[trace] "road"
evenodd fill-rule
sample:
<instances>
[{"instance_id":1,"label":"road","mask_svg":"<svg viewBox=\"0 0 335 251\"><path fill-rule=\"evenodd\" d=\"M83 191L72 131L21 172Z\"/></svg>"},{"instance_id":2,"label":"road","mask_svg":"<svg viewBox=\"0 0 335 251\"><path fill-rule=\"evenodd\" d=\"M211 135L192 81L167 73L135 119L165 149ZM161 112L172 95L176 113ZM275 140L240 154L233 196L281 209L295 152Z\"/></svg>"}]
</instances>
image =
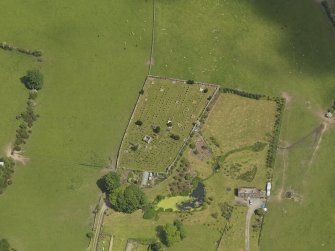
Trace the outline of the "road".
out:
<instances>
[{"instance_id":1,"label":"road","mask_svg":"<svg viewBox=\"0 0 335 251\"><path fill-rule=\"evenodd\" d=\"M249 235L251 218L253 214L256 209L260 208L263 203L264 202L260 199L251 199L252 204L250 205L248 204L249 209L248 210L246 217L245 237L245 251L250 251L250 239Z\"/></svg>"},{"instance_id":2,"label":"road","mask_svg":"<svg viewBox=\"0 0 335 251\"><path fill-rule=\"evenodd\" d=\"M103 203L96 217L96 219L94 225L94 234L92 242L91 250L94 251L98 250L97 249L98 242L101 229L101 226L103 222L104 214L107 208L106 204L104 203Z\"/></svg>"}]
</instances>

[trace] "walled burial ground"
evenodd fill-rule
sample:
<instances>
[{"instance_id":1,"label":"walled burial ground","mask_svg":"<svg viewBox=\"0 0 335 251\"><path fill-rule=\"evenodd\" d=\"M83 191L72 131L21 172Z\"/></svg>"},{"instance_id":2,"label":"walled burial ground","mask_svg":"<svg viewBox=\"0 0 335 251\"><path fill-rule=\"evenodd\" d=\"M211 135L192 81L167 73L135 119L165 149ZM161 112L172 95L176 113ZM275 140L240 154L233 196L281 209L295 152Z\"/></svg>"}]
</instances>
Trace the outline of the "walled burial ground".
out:
<instances>
[{"instance_id":1,"label":"walled burial ground","mask_svg":"<svg viewBox=\"0 0 335 251\"><path fill-rule=\"evenodd\" d=\"M194 134L172 173L166 180L150 188L144 189L148 197L152 201L158 194L167 197L156 204L158 209L164 202L170 202L175 198L177 203L182 196L181 191L171 190L171 184L177 188L183 181L180 170L187 167L181 163L187 163L188 173L191 177L200 178L205 186L206 194L205 202L201 209L186 212L178 211L177 205L171 205L170 210L158 211L159 216L154 220L147 220L142 218L142 212L138 211L130 215L113 212L107 214L104 221L103 232L114 237L115 245L112 250L118 251L124 250L128 238L142 241L154 240L156 236L155 227L171 222L175 219L182 220L188 233L185 239L168 248L168 250L244 250L245 222L247 207L242 205L235 205L234 188L243 186L252 187L258 187L264 191L266 180L266 159L270 136L273 132L276 109L276 103L271 100L256 100L232 94L220 93L213 103L209 106L210 110L205 112L200 130ZM255 225L250 231L250 242L252 250L258 250L259 224L253 215L251 226ZM232 212L228 216L223 208L225 203L232 207ZM221 168L213 169L216 163L222 156L226 157L220 162ZM202 151L210 153L204 159ZM198 150L197 143L201 141L201 146ZM251 172L256 166L256 172Z\"/></svg>"},{"instance_id":2,"label":"walled burial ground","mask_svg":"<svg viewBox=\"0 0 335 251\"><path fill-rule=\"evenodd\" d=\"M127 169L149 171L164 172L168 166L172 163L190 133L196 122L211 98L217 87L212 85L206 85L194 83L189 85L183 81L164 80L156 78L149 77L146 82L143 88L143 94L140 96L124 138L120 151L118 167ZM178 136L180 139L172 139L173 135ZM147 136L147 142L143 139Z\"/></svg>"}]
</instances>

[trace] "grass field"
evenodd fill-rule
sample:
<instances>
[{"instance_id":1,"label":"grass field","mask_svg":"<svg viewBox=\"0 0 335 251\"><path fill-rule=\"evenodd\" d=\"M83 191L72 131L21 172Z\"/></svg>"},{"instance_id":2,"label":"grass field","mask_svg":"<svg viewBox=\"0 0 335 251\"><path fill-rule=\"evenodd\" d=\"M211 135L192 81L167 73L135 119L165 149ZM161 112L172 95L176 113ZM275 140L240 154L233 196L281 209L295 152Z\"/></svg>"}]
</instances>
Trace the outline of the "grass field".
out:
<instances>
[{"instance_id":1,"label":"grass field","mask_svg":"<svg viewBox=\"0 0 335 251\"><path fill-rule=\"evenodd\" d=\"M146 73L150 42L151 1L102 1L98 3L85 0L44 2L33 0L24 2L13 1L0 3L0 20L4 25L1 31L2 39L19 46L43 50L45 57L42 67L46 83L39 98L38 113L42 116L34 126L34 131L26 148L31 161L16 172L13 184L0 199L0 236L8 238L12 245L20 250L31 251L47 250L54 251L83 250L87 243L85 236L90 220L90 206L95 204L97 191L95 183L101 169L82 166L77 163L100 165L105 164L109 156L116 151L134 103ZM335 94L334 76L335 52L334 31L316 1L297 0L219 1L210 0L180 1L167 1L157 0L157 7L153 74L215 83L279 97L285 91L291 98L284 117L282 141L292 143L306 135L321 123L318 114L331 104ZM308 250L335 250L333 234L335 222L332 212L334 207L331 193L334 189L333 175L334 129L328 129L309 169L305 165L309 160L304 148L290 151L286 169L282 158L278 159L274 177L274 195L278 194L284 182L284 190L293 189L303 196L303 201L299 203L289 200L271 200L261 242L261 250L285 251ZM0 66L1 91L7 92L0 100L3 114L0 136L0 148L15 136L11 129L16 126L13 116L24 107L25 92L20 85L8 89L7 82L14 83L26 70L34 65L32 59L0 51L1 62L7 62ZM207 240L212 248L220 237L220 233L200 224L192 228L190 234L201 240ZM123 231L134 228L127 220ZM174 248L189 244L186 239ZM208 247L196 246L195 250ZM141 234L142 228L135 230Z\"/></svg>"},{"instance_id":2,"label":"grass field","mask_svg":"<svg viewBox=\"0 0 335 251\"><path fill-rule=\"evenodd\" d=\"M335 63L334 31L327 18L316 1L307 1L303 0L289 1L262 0L258 1L198 1L186 2L173 2L159 1L157 5L157 13L155 63L152 74L171 75L181 78L220 83L226 86L236 87L253 92L264 93L279 97L285 91L291 98L285 116L281 140L291 143L306 135L321 122L317 114L324 110L333 101L335 91L333 67ZM334 136L334 129L326 131L327 138L322 143L312 164L311 171L301 183L301 170L307 170L305 165L300 166L306 154L300 153L289 153L286 175L288 182L284 187L284 191L290 188L303 190L306 198L302 204L283 200L279 202L270 201L269 211L263 231L260 250L287 251L316 249L331 250L335 249L335 244L332 234L335 230L335 221L331 214L333 206L326 194L334 188L330 178L333 172L332 163L334 148L329 142ZM281 188L284 166L279 158L276 167L274 177L274 196ZM176 57L181 61L176 65ZM284 208L287 212L284 217ZM300 168L296 168L298 162ZM313 229L307 233L307 229Z\"/></svg>"},{"instance_id":3,"label":"grass field","mask_svg":"<svg viewBox=\"0 0 335 251\"><path fill-rule=\"evenodd\" d=\"M110 1L71 1L43 2L34 0L27 2L0 3L0 22L9 24L1 30L1 39L21 47L42 50L45 61L40 64L44 77L45 85L38 98L37 112L41 116L34 126L32 135L25 147L26 155L31 159L26 166L19 166L14 176L13 183L0 198L0 237L8 239L12 246L19 250L32 251L71 251L84 250L88 244L88 240L85 236L90 226L92 211L98 199L97 179L102 175L101 168L109 165L108 158L116 154L121 138L140 88L146 76L151 34L152 2ZM6 97L1 98L2 110L2 119L0 136L1 150L15 135L15 114L25 106L26 92L20 84L19 79L27 70L36 66L36 61L27 56L12 52L0 51L1 69L1 93L6 93Z\"/></svg>"},{"instance_id":4,"label":"grass field","mask_svg":"<svg viewBox=\"0 0 335 251\"><path fill-rule=\"evenodd\" d=\"M149 78L146 83L143 89L144 93L140 98L137 105L123 142L120 152L119 161L119 167L138 170L157 171L164 172L175 158L179 150L193 127L193 123L195 123L208 102L208 98L214 94L215 87L196 84L192 85L178 82L174 83L169 80L162 80ZM170 137L172 134L180 136L180 140L175 140ZM151 142L148 143L143 140L145 136L151 137ZM160 127L160 132L154 132L154 127ZM135 125L136 121L141 121L143 125ZM200 88L207 89L206 93L200 91ZM168 120L172 123L172 127L167 126Z\"/></svg>"}]
</instances>

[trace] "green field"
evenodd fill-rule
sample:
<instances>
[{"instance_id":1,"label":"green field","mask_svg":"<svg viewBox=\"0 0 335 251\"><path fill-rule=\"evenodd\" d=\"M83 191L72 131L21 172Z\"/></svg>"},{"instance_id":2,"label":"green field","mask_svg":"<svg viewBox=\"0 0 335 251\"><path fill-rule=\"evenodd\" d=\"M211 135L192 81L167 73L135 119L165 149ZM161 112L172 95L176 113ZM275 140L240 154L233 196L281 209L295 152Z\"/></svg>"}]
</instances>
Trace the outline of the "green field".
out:
<instances>
[{"instance_id":1,"label":"green field","mask_svg":"<svg viewBox=\"0 0 335 251\"><path fill-rule=\"evenodd\" d=\"M21 47L43 50L45 61L39 65L45 77L45 86L38 99L38 112L41 116L34 126L34 131L26 147L26 153L30 160L26 166L17 168L12 184L0 198L0 236L8 239L17 250L36 251L64 251L83 250L87 245L86 233L91 221L91 210L96 203L98 191L95 182L102 174L100 168L91 166L106 166L109 157L114 157L139 91L147 73L147 62L149 58L152 12L152 1L86 1L42 1L33 0L23 2L13 1L0 3L0 21L4 24L1 31L1 39ZM319 116L334 99L335 34L332 27L316 1L297 0L219 1L210 0L180 1L167 1L157 0L153 74L216 83L246 90L252 92L278 96L284 93L291 97L284 118L282 143L293 143L306 135L321 122ZM314 152L315 146L295 148L289 151L287 162L279 155L274 175L274 196L270 201L261 240L261 250L283 251L310 250L334 250L335 246L332 192L334 188L333 175L335 129L329 126L310 166L310 154ZM15 115L25 107L26 92L18 81L25 71L36 66L37 62L25 55L0 51L0 73L2 117L0 136L1 149L14 138L16 125ZM191 221L186 223L190 229L190 235L209 245L194 247L189 238L177 244L174 249L181 249L187 244L195 250L203 250L213 246L220 237L219 232L202 224L205 220L194 226ZM303 200L276 199L283 186L284 191L291 189L297 192ZM140 234L144 228L133 228L129 219L122 227L125 233L128 229ZM203 177L209 174L204 164L199 170L203 170ZM150 236L153 236L152 223L148 221ZM156 187L156 191L167 191Z\"/></svg>"},{"instance_id":2,"label":"green field","mask_svg":"<svg viewBox=\"0 0 335 251\"><path fill-rule=\"evenodd\" d=\"M149 78L146 83L143 89L144 93L140 97L126 133L120 151L118 166L122 168L141 170L164 172L176 157L179 150L181 148L198 118L208 102L208 100L213 94L215 87L196 84L191 85L186 83ZM172 139L170 136L174 134L179 136L178 140ZM145 136L149 136L151 140L148 142L143 141ZM160 131L154 133L154 127L159 127ZM141 121L143 124L137 126L135 121ZM205 93L201 92L200 88L209 90ZM166 123L171 122L171 127Z\"/></svg>"},{"instance_id":3,"label":"green field","mask_svg":"<svg viewBox=\"0 0 335 251\"><path fill-rule=\"evenodd\" d=\"M89 243L85 235L89 231L92 218L92 211L98 200L99 189L96 184L97 179L102 176L101 168L109 165L109 157L114 158L125 127L146 74L150 48L152 6L152 2L110 1L70 1L43 2L34 0L26 2L0 3L0 22L8 24L1 31L1 39L20 47L43 50L44 61L38 65L44 75L44 86L38 98L37 112L41 116L34 126L32 135L25 147L25 153L30 159L26 166L18 166L13 179L13 183L0 198L0 237L8 239L12 246L19 250L34 251L71 251L84 250ZM25 106L27 91L21 86L19 78L23 76L26 70L37 67L36 59L14 52L0 51L0 59L2 63L0 68L1 92L6 94L1 100L3 121L0 136L1 149L10 141L14 139L16 127L15 117Z\"/></svg>"},{"instance_id":4,"label":"green field","mask_svg":"<svg viewBox=\"0 0 335 251\"><path fill-rule=\"evenodd\" d=\"M316 1L299 0L295 1L286 0L282 1L267 0L253 1L198 1L191 2L175 2L159 1L157 5L156 46L153 73L187 79L221 83L226 86L237 87L251 92L262 93L278 96L286 92L291 98L284 117L284 126L281 140L291 143L306 135L321 122L319 117L335 98L334 72L335 58L334 28L330 25L327 18ZM286 176L288 181L284 190L291 188L303 190L304 198L303 203L296 203L291 200L276 202L270 200L269 211L262 235L261 250L285 251L306 250L334 250L335 242L332 234L335 230L335 220L332 214L333 203L329 201L328 192L333 190L332 173L332 163L334 147L330 142L334 136L334 129L328 129L312 164L311 170L301 182L301 170L306 171L306 166L302 160L307 154L297 152L289 155ZM282 163L279 158L274 176L274 197L281 188L283 168ZM176 64L176 54L181 62Z\"/></svg>"}]
</instances>

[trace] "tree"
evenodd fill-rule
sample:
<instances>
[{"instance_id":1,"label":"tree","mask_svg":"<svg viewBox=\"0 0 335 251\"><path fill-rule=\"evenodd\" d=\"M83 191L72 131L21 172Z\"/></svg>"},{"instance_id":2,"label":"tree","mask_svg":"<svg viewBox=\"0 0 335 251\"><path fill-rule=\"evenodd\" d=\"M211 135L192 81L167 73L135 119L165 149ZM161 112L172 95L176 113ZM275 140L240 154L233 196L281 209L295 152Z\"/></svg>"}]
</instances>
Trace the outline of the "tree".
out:
<instances>
[{"instance_id":1,"label":"tree","mask_svg":"<svg viewBox=\"0 0 335 251\"><path fill-rule=\"evenodd\" d=\"M39 70L35 69L36 70L31 70L27 71L26 77L25 75L22 79L22 80L26 87L27 88L31 90L39 90L42 88L43 84L43 76L41 72Z\"/></svg>"},{"instance_id":2,"label":"tree","mask_svg":"<svg viewBox=\"0 0 335 251\"><path fill-rule=\"evenodd\" d=\"M114 172L109 172L104 178L105 186L106 190L108 193L112 193L116 188L120 187L121 183L120 180L120 176L119 174Z\"/></svg>"},{"instance_id":3,"label":"tree","mask_svg":"<svg viewBox=\"0 0 335 251\"><path fill-rule=\"evenodd\" d=\"M154 126L153 128L153 132L157 134L160 132L160 127L158 126Z\"/></svg>"},{"instance_id":4,"label":"tree","mask_svg":"<svg viewBox=\"0 0 335 251\"><path fill-rule=\"evenodd\" d=\"M137 120L135 123L135 125L141 126L143 123L141 120Z\"/></svg>"},{"instance_id":5,"label":"tree","mask_svg":"<svg viewBox=\"0 0 335 251\"><path fill-rule=\"evenodd\" d=\"M142 209L147 203L147 199L145 195L141 190L140 188L135 185L129 185L129 186L125 188L121 187L118 188L113 191L110 195L110 202L113 208L117 211L119 211L127 213L131 213L139 209Z\"/></svg>"}]
</instances>

